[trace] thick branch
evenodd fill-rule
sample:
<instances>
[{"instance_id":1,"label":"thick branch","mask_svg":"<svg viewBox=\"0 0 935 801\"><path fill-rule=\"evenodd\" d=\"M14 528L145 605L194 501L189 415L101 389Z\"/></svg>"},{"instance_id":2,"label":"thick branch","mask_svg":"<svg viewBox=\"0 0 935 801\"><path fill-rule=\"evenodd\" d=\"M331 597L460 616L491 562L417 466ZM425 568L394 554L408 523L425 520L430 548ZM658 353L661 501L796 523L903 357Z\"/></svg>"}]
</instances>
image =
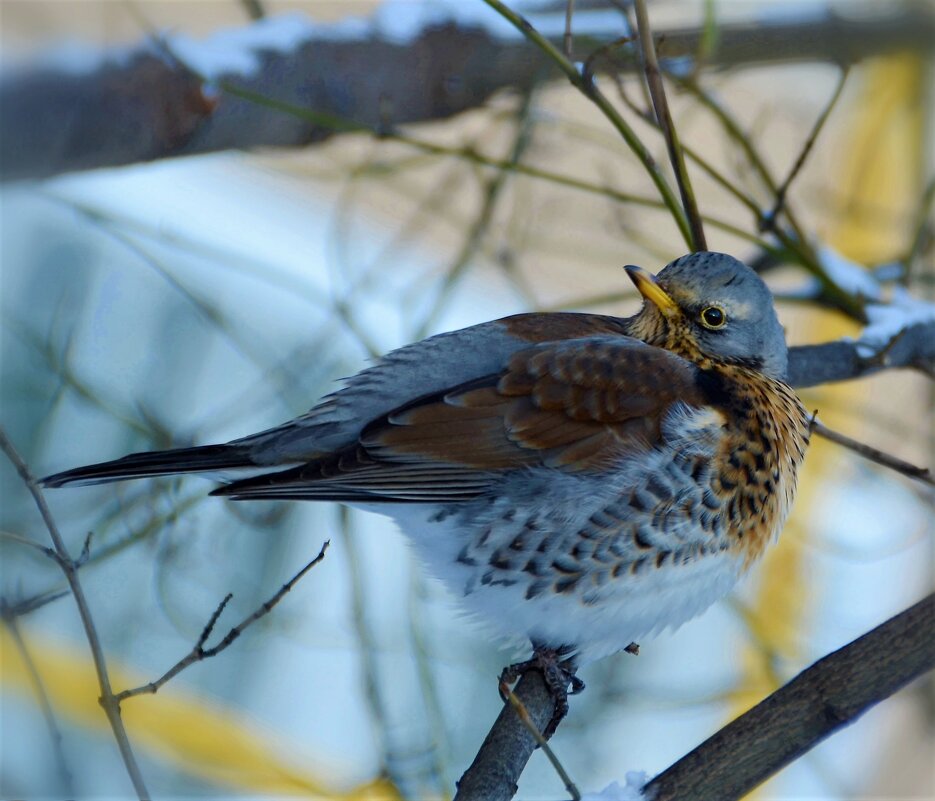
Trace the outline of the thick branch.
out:
<instances>
[{"instance_id":1,"label":"thick branch","mask_svg":"<svg viewBox=\"0 0 935 801\"><path fill-rule=\"evenodd\" d=\"M536 747L536 741L511 705L506 703L472 763L458 783L458 789L454 801L509 801L516 792L518 780L526 764ZM550 721L553 711L553 700L539 673L533 671L525 673L514 690L514 694L524 705L538 730L542 731Z\"/></svg>"},{"instance_id":2,"label":"thick branch","mask_svg":"<svg viewBox=\"0 0 935 801\"><path fill-rule=\"evenodd\" d=\"M794 386L800 388L863 377L887 368L914 368L935 376L935 321L915 324L906 328L883 350L871 356L866 356L867 346L854 341L840 340L822 344L792 347L789 354L789 382Z\"/></svg>"},{"instance_id":3,"label":"thick branch","mask_svg":"<svg viewBox=\"0 0 935 801\"><path fill-rule=\"evenodd\" d=\"M652 780L643 790L648 801L731 801L741 797L840 728L935 666L935 595L931 595L880 626L819 661ZM482 799L509 801L516 792L517 782L536 744L509 704L500 713L470 768L461 779L455 801ZM516 688L533 720L542 727L552 714L552 701L538 673L527 673Z\"/></svg>"},{"instance_id":4,"label":"thick branch","mask_svg":"<svg viewBox=\"0 0 935 801\"><path fill-rule=\"evenodd\" d=\"M191 154L269 146L294 147L320 141L335 133L335 128L300 119L225 93L218 99L207 97L195 76L147 42L128 54L118 54L97 69L80 75L51 69L7 75L0 85L0 179L41 178L69 171L120 165ZM315 29L309 22L307 37L293 36L291 46L263 46L264 31L284 24L282 18L268 18L252 24L258 30L256 49L240 55L257 66L246 71L218 68L210 77L215 81L227 80L258 94L346 120L354 125L379 131L388 125L443 118L482 104L492 93L503 89L526 90L537 81L552 77L542 56L521 39L499 38L483 28L446 24L425 29L408 42L390 43L376 36L338 39L333 31ZM922 4L878 17L838 17L829 12L811 19L720 26L716 50L705 55L711 67L794 60L831 61L844 65L899 48L929 52L935 37L935 16ZM696 28L661 32L661 59L695 55L702 32ZM578 33L577 44L588 51L606 42L604 32L590 34L585 26ZM252 31L241 30L234 39L250 41ZM617 68L630 70L636 66L631 59ZM235 47L219 40L212 48Z\"/></svg>"},{"instance_id":5,"label":"thick branch","mask_svg":"<svg viewBox=\"0 0 935 801\"><path fill-rule=\"evenodd\" d=\"M738 799L837 730L855 720L862 713L935 666L935 595L931 595L843 648L820 660L744 715L728 725L654 779L643 790L649 801L673 801L681 798L696 801L730 801Z\"/></svg>"}]
</instances>

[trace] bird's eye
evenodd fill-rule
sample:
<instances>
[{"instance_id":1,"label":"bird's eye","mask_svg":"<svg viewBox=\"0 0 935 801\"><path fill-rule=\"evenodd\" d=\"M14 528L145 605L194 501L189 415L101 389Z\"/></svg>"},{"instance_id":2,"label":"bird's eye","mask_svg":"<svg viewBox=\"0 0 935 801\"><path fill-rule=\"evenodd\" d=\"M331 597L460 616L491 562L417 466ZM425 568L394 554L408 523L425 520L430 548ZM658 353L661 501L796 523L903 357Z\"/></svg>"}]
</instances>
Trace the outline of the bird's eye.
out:
<instances>
[{"instance_id":1,"label":"bird's eye","mask_svg":"<svg viewBox=\"0 0 935 801\"><path fill-rule=\"evenodd\" d=\"M727 322L727 317L723 309L717 306L710 306L703 309L700 315L700 321L705 327L711 330L717 330L723 328Z\"/></svg>"}]
</instances>

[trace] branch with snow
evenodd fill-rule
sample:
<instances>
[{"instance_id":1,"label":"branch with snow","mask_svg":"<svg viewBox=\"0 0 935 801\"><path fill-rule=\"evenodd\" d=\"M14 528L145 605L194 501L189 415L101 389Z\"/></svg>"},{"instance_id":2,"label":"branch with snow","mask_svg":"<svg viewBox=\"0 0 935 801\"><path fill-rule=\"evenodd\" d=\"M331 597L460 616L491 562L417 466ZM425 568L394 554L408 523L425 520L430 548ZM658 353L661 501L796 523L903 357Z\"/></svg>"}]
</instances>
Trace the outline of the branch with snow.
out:
<instances>
[{"instance_id":1,"label":"branch with snow","mask_svg":"<svg viewBox=\"0 0 935 801\"><path fill-rule=\"evenodd\" d=\"M884 300L884 288L876 276L864 267L849 261L827 248L821 250L822 268L841 290L863 303L867 324L857 339L843 339L828 343L790 348L789 358L789 382L798 388L858 378L889 368L915 368L935 377L935 304L916 299L901 287L894 287L890 301Z\"/></svg>"},{"instance_id":2,"label":"branch with snow","mask_svg":"<svg viewBox=\"0 0 935 801\"><path fill-rule=\"evenodd\" d=\"M133 48L99 52L76 45L60 49L40 63L21 69L5 69L0 85L0 180L43 178L66 172L230 149L302 146L332 137L336 128L293 116L229 93L216 94L202 84L201 76L216 85L230 82L253 94L345 120L351 127L379 132L389 125L443 118L483 104L494 92L505 89L524 91L538 82L558 77L512 28L479 3L410 3L402 1L382 3L375 17L321 26L298 14L269 17L239 28L220 31L202 40L171 34ZM935 16L922 4L868 17L841 17L821 7L809 18L778 18L719 27L717 46L706 58L710 66L764 63L773 60L833 61L843 65L896 48L925 51L935 39ZM693 58L704 32L698 29L660 31L660 58L671 62ZM608 41L607 12L576 15L576 40L590 50ZM561 21L544 19L536 27L560 40Z\"/></svg>"}]
</instances>

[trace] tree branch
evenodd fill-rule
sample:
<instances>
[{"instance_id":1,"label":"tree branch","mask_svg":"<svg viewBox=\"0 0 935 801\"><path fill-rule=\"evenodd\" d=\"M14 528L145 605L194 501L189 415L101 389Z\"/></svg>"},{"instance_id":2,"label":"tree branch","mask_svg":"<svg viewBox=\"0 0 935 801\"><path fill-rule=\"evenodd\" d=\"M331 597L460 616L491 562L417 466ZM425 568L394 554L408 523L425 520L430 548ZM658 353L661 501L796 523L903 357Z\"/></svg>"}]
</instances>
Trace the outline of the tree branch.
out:
<instances>
[{"instance_id":1,"label":"tree branch","mask_svg":"<svg viewBox=\"0 0 935 801\"><path fill-rule=\"evenodd\" d=\"M244 99L225 95L217 100L204 94L199 79L145 42L128 54L102 54L100 68L81 75L48 69L7 73L0 83L0 180L48 177L65 172L225 150L264 147L295 147L322 141L335 133L334 128L300 119L288 119ZM232 79L251 91L378 130L389 120L392 124L439 119L480 105L495 92L504 89L527 91L533 85L556 75L544 68L547 60L518 38L501 38L482 28L447 24L425 29L408 42L394 44L378 37L339 40L334 32L308 24L309 34L289 47L261 47L263 32L284 21L272 16L236 33L241 42L257 30L259 47L245 55L257 65L248 75L220 69L211 80ZM830 11L811 19L719 26L717 46L705 56L711 67L803 60L848 64L899 48L930 53L935 36L935 15L922 3L880 16L839 17ZM700 29L678 29L661 32L660 59L695 56L704 32ZM576 19L578 46L590 50L607 43L601 31L587 30L585 16ZM622 70L639 68L636 62L617 66Z\"/></svg>"},{"instance_id":2,"label":"tree branch","mask_svg":"<svg viewBox=\"0 0 935 801\"><path fill-rule=\"evenodd\" d=\"M271 597L247 617L231 629L217 645L210 648L204 648L221 614L233 596L229 593L216 608L191 651L174 665L159 678L147 684L124 690L114 696L118 704L127 699L141 694L154 694L166 683L192 664L215 656L231 645L243 632L249 626L270 612L307 572L323 560L331 540L324 542L318 555L304 566Z\"/></svg>"},{"instance_id":3,"label":"tree branch","mask_svg":"<svg viewBox=\"0 0 935 801\"><path fill-rule=\"evenodd\" d=\"M823 658L652 780L643 790L648 801L731 801L738 799L831 734L859 717L862 713L935 666L935 595L931 595L854 641ZM536 744L512 706L506 704L487 736L474 761L460 781L455 801L508 801L514 796L519 778ZM531 671L522 678L515 691L540 731L552 715L552 700L539 674Z\"/></svg>"},{"instance_id":4,"label":"tree branch","mask_svg":"<svg viewBox=\"0 0 935 801\"><path fill-rule=\"evenodd\" d=\"M454 801L510 801L517 790L517 781L538 743L511 704L505 703L503 708L472 763L460 780ZM525 673L514 689L513 694L524 706L532 723L542 732L551 719L553 711L553 700L539 673L532 671Z\"/></svg>"},{"instance_id":5,"label":"tree branch","mask_svg":"<svg viewBox=\"0 0 935 801\"><path fill-rule=\"evenodd\" d=\"M0 427L0 447L7 456L32 496L53 542L56 561L64 573L76 603L92 654L101 692L99 701L105 713L119 748L125 766L137 796L142 801L150 797L122 720L118 703L112 690L103 650L85 594L78 575L79 562L71 558L39 486L34 477L3 429Z\"/></svg>"},{"instance_id":6,"label":"tree branch","mask_svg":"<svg viewBox=\"0 0 935 801\"><path fill-rule=\"evenodd\" d=\"M858 718L862 713L935 666L935 595L931 595L844 647L815 663L751 710L732 722L647 784L643 791L648 801L674 801L681 798L696 801L728 801L737 800L831 734Z\"/></svg>"},{"instance_id":7,"label":"tree branch","mask_svg":"<svg viewBox=\"0 0 935 801\"><path fill-rule=\"evenodd\" d=\"M801 388L864 377L888 368L914 368L935 376L935 321L917 323L904 329L890 341L889 345L871 356L865 355L867 346L851 340L841 340L815 345L798 346L790 348L788 378L790 385Z\"/></svg>"},{"instance_id":8,"label":"tree branch","mask_svg":"<svg viewBox=\"0 0 935 801\"><path fill-rule=\"evenodd\" d=\"M670 161L680 193L683 208L691 230L691 247L694 252L708 250L701 217L685 162L684 154L668 104L661 72L658 61L645 0L635 0L635 8L643 68L657 123L664 136Z\"/></svg>"}]
</instances>

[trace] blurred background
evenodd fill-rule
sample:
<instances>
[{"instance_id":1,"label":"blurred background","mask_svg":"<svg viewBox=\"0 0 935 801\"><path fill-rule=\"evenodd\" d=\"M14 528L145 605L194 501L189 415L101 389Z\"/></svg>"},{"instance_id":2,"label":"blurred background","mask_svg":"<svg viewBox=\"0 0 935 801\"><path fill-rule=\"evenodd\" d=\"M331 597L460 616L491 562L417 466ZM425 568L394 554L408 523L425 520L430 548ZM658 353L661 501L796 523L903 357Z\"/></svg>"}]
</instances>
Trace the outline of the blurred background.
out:
<instances>
[{"instance_id":1,"label":"blurred background","mask_svg":"<svg viewBox=\"0 0 935 801\"><path fill-rule=\"evenodd\" d=\"M224 152L7 183L0 194L2 425L37 476L146 449L225 441L293 418L376 355L420 337L525 310L562 308L628 315L639 305L620 267L634 262L654 271L686 250L668 213L619 194L653 198L652 184L607 120L572 87L553 76L525 92L505 90L455 117L407 126L407 135L440 145L435 153L364 133L344 134L308 147ZM127 700L123 713L151 791L160 799L205 796L440 799L448 797L501 707L494 680L503 666L524 654L489 638L417 564L395 526L379 517L324 504L236 504L206 497L210 484L192 477L48 492L49 503L73 555L94 532L81 576L118 690L153 680L189 651L223 596L233 593L215 638L252 612L331 540L326 559L228 650L181 673L155 695ZM933 495L922 486L819 439L809 452L794 513L780 542L731 598L684 627L582 670L587 688L551 744L580 789L597 790L634 769L657 773L808 665L921 598L933 586ZM857 61L788 198L802 231L841 275L893 278L917 298L932 300L931 186L934 166L932 51L896 47ZM103 715L83 629L58 567L21 540L49 541L23 485L5 459L0 464L0 593L7 607L36 607L5 622L0 649L0 797L128 797L131 789ZM154 31L196 44L286 13L329 24L374 15L390 28L454 10L438 3L290 2L59 2L2 0L0 22L6 75L40 63L73 64L98 50L136 46ZM840 83L840 66L820 58L783 58L713 67L697 76L715 107L689 88L669 90L681 138L742 194L768 209L775 194L722 119L726 113L778 183L787 175ZM933 799L935 707L931 677L896 695L783 771L753 796L764 799ZM917 464L933 464L933 392L930 378L908 371L891 371L857 382L805 390L802 399L831 426ZM694 166L695 192L706 216L709 246L765 266L791 345L859 335L860 323L809 299L813 278L802 266L768 251L749 208L709 174ZM720 24L807 21L829 11L857 20L931 4L658 1L650 6L656 31L692 27L716 37ZM660 164L666 163L664 141L626 105L643 101L637 75L602 82ZM625 3L594 10L582 0L577 23L608 41L627 35ZM519 799L563 798L562 783L538 751L521 779ZM36 675L62 732L63 771L36 690ZM533 23L560 33L565 4L534 7ZM472 0L472 21L497 16Z\"/></svg>"}]
</instances>

